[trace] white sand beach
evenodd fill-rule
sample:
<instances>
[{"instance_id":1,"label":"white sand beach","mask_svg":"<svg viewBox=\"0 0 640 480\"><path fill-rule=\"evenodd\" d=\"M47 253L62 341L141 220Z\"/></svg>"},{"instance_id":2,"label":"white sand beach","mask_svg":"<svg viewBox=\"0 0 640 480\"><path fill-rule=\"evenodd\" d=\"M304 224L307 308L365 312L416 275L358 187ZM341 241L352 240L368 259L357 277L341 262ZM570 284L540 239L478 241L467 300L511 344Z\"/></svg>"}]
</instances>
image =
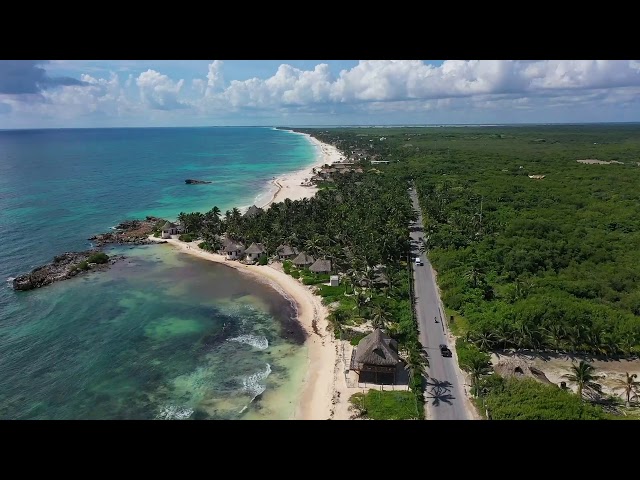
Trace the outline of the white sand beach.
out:
<instances>
[{"instance_id":1,"label":"white sand beach","mask_svg":"<svg viewBox=\"0 0 640 480\"><path fill-rule=\"evenodd\" d=\"M253 276L256 280L266 282L295 303L299 320L308 335L307 341L309 366L299 403L293 418L310 420L348 418L348 413L345 408L342 415L333 412L333 398L341 396L335 392L340 389L346 389L346 383L337 381L343 376L334 377L334 373L337 365L337 343L327 329L327 308L322 303L320 297L313 294L310 288L282 271L279 263L263 266L243 264L237 261L227 260L223 255L207 252L199 248L196 241L187 243L174 238L165 240L182 252L224 265ZM151 241L164 241L150 236Z\"/></svg>"},{"instance_id":2,"label":"white sand beach","mask_svg":"<svg viewBox=\"0 0 640 480\"><path fill-rule=\"evenodd\" d=\"M173 238L165 240L182 252L222 264L253 276L257 280L264 281L287 297L293 300L296 306L299 320L308 335L307 341L309 366L300 397L292 419L315 420L338 419L350 419L348 398L351 394L361 390L347 388L342 357L339 353L343 347L327 329L327 307L322 304L320 297L313 294L310 287L284 273L279 262L263 266L243 264L237 261L226 260L225 256L205 251L197 246L197 241L186 243ZM344 158L337 148L305 134L322 150L319 161L311 167L277 178L274 182L279 188L270 201L260 207L267 208L274 202L280 202L287 198L294 200L313 197L317 191L316 187L304 186L300 184L313 175L310 169L320 167L325 164L331 164ZM151 241L164 241L150 236Z\"/></svg>"},{"instance_id":3,"label":"white sand beach","mask_svg":"<svg viewBox=\"0 0 640 480\"><path fill-rule=\"evenodd\" d=\"M291 200L300 200L304 198L310 198L314 196L318 189L314 186L305 186L304 183L314 175L312 171L313 167L317 169L326 164L330 165L335 162L344 160L343 154L334 146L321 142L307 134L299 134L305 136L320 149L320 155L318 161L311 166L304 169L281 176L273 180L273 184L278 188L271 199L263 205L257 205L258 207L267 208L273 203L281 202L288 197Z\"/></svg>"}]
</instances>

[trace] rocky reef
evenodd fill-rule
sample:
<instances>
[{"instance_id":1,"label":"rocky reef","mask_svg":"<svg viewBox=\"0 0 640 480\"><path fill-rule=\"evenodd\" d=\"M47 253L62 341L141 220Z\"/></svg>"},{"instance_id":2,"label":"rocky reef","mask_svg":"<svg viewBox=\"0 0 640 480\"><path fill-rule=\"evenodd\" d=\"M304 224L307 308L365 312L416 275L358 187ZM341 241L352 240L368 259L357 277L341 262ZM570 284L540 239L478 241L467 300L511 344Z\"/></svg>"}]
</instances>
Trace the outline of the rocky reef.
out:
<instances>
[{"instance_id":1,"label":"rocky reef","mask_svg":"<svg viewBox=\"0 0 640 480\"><path fill-rule=\"evenodd\" d=\"M167 221L158 217L148 216L143 220L131 220L125 221L116 226L112 232L92 236L88 239L93 242L95 249L79 252L67 252L55 257L51 263L35 268L30 272L16 277L13 281L13 289L18 290L29 290L42 287L55 282L68 279L89 271L100 271L108 269L110 265L126 257L121 255L109 256L100 251L100 247L110 244L123 245L139 245L163 243L167 241L152 241L147 238L160 228Z\"/></svg>"},{"instance_id":2,"label":"rocky reef","mask_svg":"<svg viewBox=\"0 0 640 480\"><path fill-rule=\"evenodd\" d=\"M143 220L131 220L125 221L116 226L113 232L104 233L92 236L88 240L92 241L95 247L101 247L108 244L124 244L143 245L147 244L158 243L148 239L148 236L152 234L167 221L158 217L148 216Z\"/></svg>"},{"instance_id":3,"label":"rocky reef","mask_svg":"<svg viewBox=\"0 0 640 480\"><path fill-rule=\"evenodd\" d=\"M210 181L198 180L190 179L186 179L185 182L187 184L209 184L214 183Z\"/></svg>"},{"instance_id":4,"label":"rocky reef","mask_svg":"<svg viewBox=\"0 0 640 480\"><path fill-rule=\"evenodd\" d=\"M108 256L95 249L81 252L67 252L53 258L53 262L46 265L35 268L29 273L18 276L13 281L13 288L16 290L29 290L42 287L58 281L65 280L90 271L95 271L106 270L111 265L125 257L123 256Z\"/></svg>"}]
</instances>

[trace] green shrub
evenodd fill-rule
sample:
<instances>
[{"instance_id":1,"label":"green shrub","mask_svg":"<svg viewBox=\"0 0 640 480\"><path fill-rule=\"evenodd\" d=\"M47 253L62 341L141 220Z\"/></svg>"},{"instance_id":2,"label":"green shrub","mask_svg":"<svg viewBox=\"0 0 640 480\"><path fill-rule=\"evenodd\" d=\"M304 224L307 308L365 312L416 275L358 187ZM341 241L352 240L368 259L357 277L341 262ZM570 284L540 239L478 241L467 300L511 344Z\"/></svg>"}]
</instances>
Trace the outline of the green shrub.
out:
<instances>
[{"instance_id":1,"label":"green shrub","mask_svg":"<svg viewBox=\"0 0 640 480\"><path fill-rule=\"evenodd\" d=\"M290 273L291 276L296 279L300 277L300 272L296 270L291 270Z\"/></svg>"},{"instance_id":2,"label":"green shrub","mask_svg":"<svg viewBox=\"0 0 640 480\"><path fill-rule=\"evenodd\" d=\"M159 238L161 235L161 233L157 231L153 233L153 235L155 238Z\"/></svg>"},{"instance_id":3,"label":"green shrub","mask_svg":"<svg viewBox=\"0 0 640 480\"><path fill-rule=\"evenodd\" d=\"M268 258L266 255L262 255L259 259L258 261L258 265L267 265L268 263Z\"/></svg>"},{"instance_id":4,"label":"green shrub","mask_svg":"<svg viewBox=\"0 0 640 480\"><path fill-rule=\"evenodd\" d=\"M85 271L90 269L90 268L87 261L83 261L76 265L77 269Z\"/></svg>"},{"instance_id":5,"label":"green shrub","mask_svg":"<svg viewBox=\"0 0 640 480\"><path fill-rule=\"evenodd\" d=\"M311 273L310 275L303 275L302 280L303 278L303 283L306 285L313 285L318 284L325 283L329 281L328 275L324 274L315 274Z\"/></svg>"},{"instance_id":6,"label":"green shrub","mask_svg":"<svg viewBox=\"0 0 640 480\"><path fill-rule=\"evenodd\" d=\"M488 390L485 400L485 404L492 419L497 420L577 420L604 419L605 415L602 408L585 403L576 395L571 392L563 390L554 385L543 384L533 379L525 378L513 378L505 379L496 375L492 375L483 382L482 387ZM482 398L477 401L481 406Z\"/></svg>"},{"instance_id":7,"label":"green shrub","mask_svg":"<svg viewBox=\"0 0 640 480\"><path fill-rule=\"evenodd\" d=\"M366 335L365 333L359 332L353 332L350 340L350 344L354 346L357 346L361 339L365 337ZM351 332L347 330L346 332ZM344 335L343 333L343 337L344 339Z\"/></svg>"},{"instance_id":8,"label":"green shrub","mask_svg":"<svg viewBox=\"0 0 640 480\"><path fill-rule=\"evenodd\" d=\"M210 243L203 241L198 244L198 247L202 249L202 250L209 251L209 252L214 251L213 247Z\"/></svg>"},{"instance_id":9,"label":"green shrub","mask_svg":"<svg viewBox=\"0 0 640 480\"><path fill-rule=\"evenodd\" d=\"M181 234L178 239L181 241L186 242L192 242L194 239L193 235L189 234Z\"/></svg>"},{"instance_id":10,"label":"green shrub","mask_svg":"<svg viewBox=\"0 0 640 480\"><path fill-rule=\"evenodd\" d=\"M87 262L90 263L103 264L107 263L109 259L108 255L102 252L99 252L92 254L88 257Z\"/></svg>"},{"instance_id":11,"label":"green shrub","mask_svg":"<svg viewBox=\"0 0 640 480\"><path fill-rule=\"evenodd\" d=\"M293 264L292 263L290 260L285 260L283 263L283 269L285 273L289 274Z\"/></svg>"},{"instance_id":12,"label":"green shrub","mask_svg":"<svg viewBox=\"0 0 640 480\"><path fill-rule=\"evenodd\" d=\"M479 357L486 362L490 362L490 355L487 353L482 351L476 346L467 342L462 338L458 338L456 341L456 350L460 367L465 370L468 370L475 357Z\"/></svg>"},{"instance_id":13,"label":"green shrub","mask_svg":"<svg viewBox=\"0 0 640 480\"><path fill-rule=\"evenodd\" d=\"M420 418L423 407L417 400L415 395L409 391L381 391L373 389L364 394L360 393L353 394L349 400L356 409L360 411L362 416L374 420L404 420Z\"/></svg>"}]
</instances>

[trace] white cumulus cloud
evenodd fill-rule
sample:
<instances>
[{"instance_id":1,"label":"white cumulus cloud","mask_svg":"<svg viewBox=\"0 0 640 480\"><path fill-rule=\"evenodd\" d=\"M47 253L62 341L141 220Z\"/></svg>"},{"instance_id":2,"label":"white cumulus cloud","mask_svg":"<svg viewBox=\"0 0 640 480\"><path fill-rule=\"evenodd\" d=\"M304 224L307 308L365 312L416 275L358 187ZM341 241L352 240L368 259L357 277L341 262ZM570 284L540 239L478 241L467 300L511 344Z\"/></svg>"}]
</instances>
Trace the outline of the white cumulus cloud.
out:
<instances>
[{"instance_id":1,"label":"white cumulus cloud","mask_svg":"<svg viewBox=\"0 0 640 480\"><path fill-rule=\"evenodd\" d=\"M196 123L210 123L230 115L247 123L260 118L268 118L315 123L315 118L333 119L333 123L342 123L344 119L360 119L381 124L385 122L385 114L394 116L395 121L419 123L428 123L439 115L465 123L485 118L490 122L520 121L515 112L535 112L535 117L555 121L560 111L566 119L574 112L577 118L584 118L583 112L594 112L586 121L598 121L598 112L607 111L607 119L615 118L616 108L625 121L640 115L640 60L448 60L439 65L432 65L419 60L365 60L348 69L337 72L323 62L308 70L282 63L270 76L238 80L225 75L225 62L216 60L209 63L199 78L191 79L188 88L184 88L185 80L174 78L151 68L137 75L112 73L106 78L87 74L81 75L78 82L44 90L36 96L0 94L3 105L3 122L19 117L24 123L41 118L66 121L91 116L126 120L170 122L175 118Z\"/></svg>"},{"instance_id":2,"label":"white cumulus cloud","mask_svg":"<svg viewBox=\"0 0 640 480\"><path fill-rule=\"evenodd\" d=\"M184 83L183 79L176 82L172 81L168 76L151 69L141 73L136 80L136 83L139 88L142 102L152 109L165 110L169 110L183 108L187 107L187 105L177 100Z\"/></svg>"}]
</instances>

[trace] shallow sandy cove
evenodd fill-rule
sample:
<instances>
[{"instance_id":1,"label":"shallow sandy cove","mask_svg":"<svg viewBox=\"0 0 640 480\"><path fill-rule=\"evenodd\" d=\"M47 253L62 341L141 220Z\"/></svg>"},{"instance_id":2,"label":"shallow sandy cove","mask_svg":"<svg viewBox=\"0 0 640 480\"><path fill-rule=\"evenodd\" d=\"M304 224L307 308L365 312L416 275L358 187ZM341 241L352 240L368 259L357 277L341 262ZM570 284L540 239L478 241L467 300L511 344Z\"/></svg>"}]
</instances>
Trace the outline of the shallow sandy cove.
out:
<instances>
[{"instance_id":1,"label":"shallow sandy cove","mask_svg":"<svg viewBox=\"0 0 640 480\"><path fill-rule=\"evenodd\" d=\"M332 410L332 401L336 388L334 376L337 349L333 338L327 331L327 309L321 302L321 298L313 294L308 287L281 271L270 266L245 265L235 261L229 261L222 255L207 252L200 249L195 242L187 243L174 239L165 240L182 252L224 265L253 276L256 280L265 281L281 293L292 300L296 307L299 320L308 335L307 341L309 365L300 399L294 415L294 419L311 419L348 418L348 412L344 412L344 417L336 415ZM162 241L153 237L148 237L155 241ZM317 334L314 330L314 321L316 326Z\"/></svg>"}]
</instances>

